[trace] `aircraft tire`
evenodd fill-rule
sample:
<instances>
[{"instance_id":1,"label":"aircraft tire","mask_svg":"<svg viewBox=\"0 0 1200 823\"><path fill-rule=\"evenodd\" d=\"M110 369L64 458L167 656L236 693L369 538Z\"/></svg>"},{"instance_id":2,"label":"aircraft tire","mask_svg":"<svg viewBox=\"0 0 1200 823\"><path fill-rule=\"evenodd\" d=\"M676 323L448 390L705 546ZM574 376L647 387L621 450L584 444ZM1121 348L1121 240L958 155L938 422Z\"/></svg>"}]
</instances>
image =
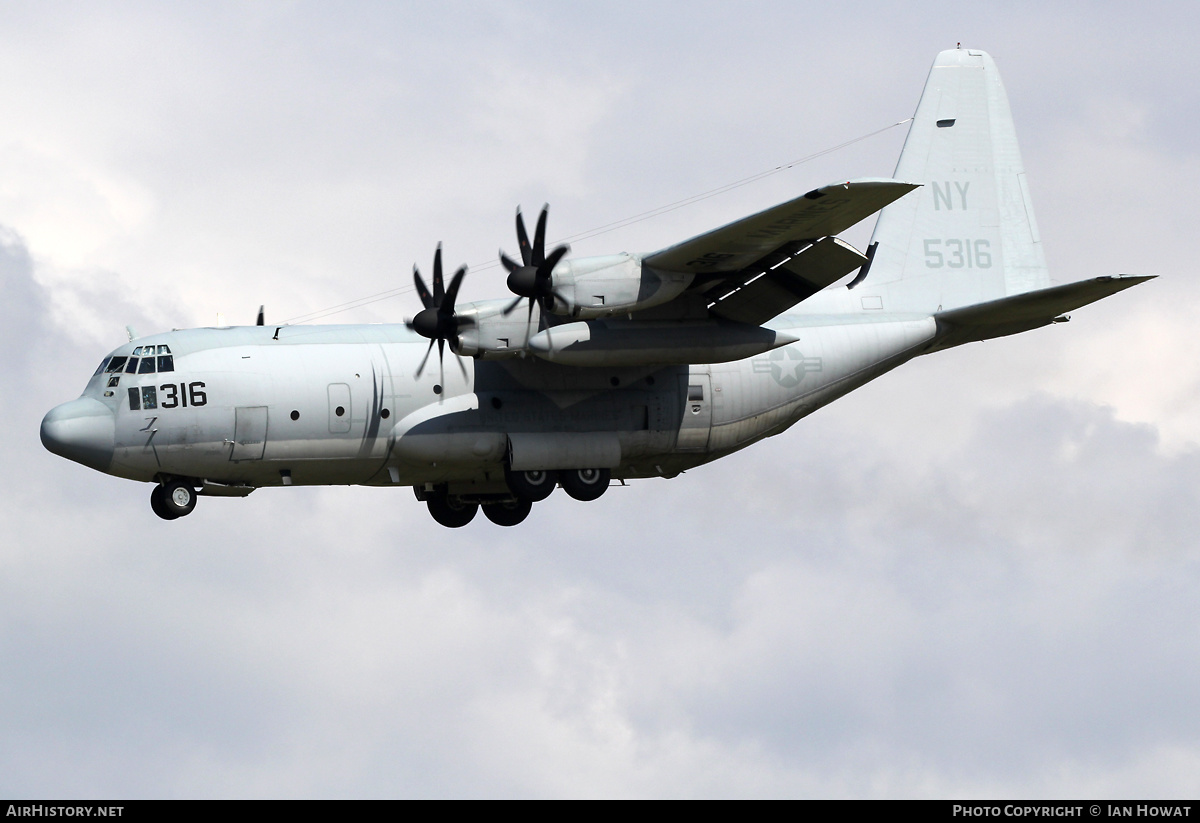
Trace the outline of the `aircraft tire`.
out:
<instances>
[{"instance_id":1,"label":"aircraft tire","mask_svg":"<svg viewBox=\"0 0 1200 823\"><path fill-rule=\"evenodd\" d=\"M197 500L196 492L190 484L179 481L170 481L162 487L162 496L163 508L177 518L188 515L194 510Z\"/></svg>"},{"instance_id":2,"label":"aircraft tire","mask_svg":"<svg viewBox=\"0 0 1200 823\"><path fill-rule=\"evenodd\" d=\"M517 525L526 519L532 508L532 500L520 499L515 501L483 505L483 511L486 517L496 525L508 527Z\"/></svg>"},{"instance_id":3,"label":"aircraft tire","mask_svg":"<svg viewBox=\"0 0 1200 823\"><path fill-rule=\"evenodd\" d=\"M427 504L430 514L437 523L448 528L458 528L466 525L473 520L479 508L478 503L469 503L457 502L452 505L446 495L435 495L427 499Z\"/></svg>"},{"instance_id":4,"label":"aircraft tire","mask_svg":"<svg viewBox=\"0 0 1200 823\"><path fill-rule=\"evenodd\" d=\"M568 495L577 500L586 502L598 499L607 490L611 476L610 469L577 469L560 472L560 480L564 490Z\"/></svg>"},{"instance_id":5,"label":"aircraft tire","mask_svg":"<svg viewBox=\"0 0 1200 823\"><path fill-rule=\"evenodd\" d=\"M159 484L155 484L152 490L150 499L152 511L161 518L168 521L176 519L179 515L168 510L166 506L163 486Z\"/></svg>"},{"instance_id":6,"label":"aircraft tire","mask_svg":"<svg viewBox=\"0 0 1200 823\"><path fill-rule=\"evenodd\" d=\"M539 502L547 498L554 490L558 482L558 473L550 470L520 471L513 471L506 466L505 473L506 482L510 489L518 498L532 502Z\"/></svg>"}]
</instances>

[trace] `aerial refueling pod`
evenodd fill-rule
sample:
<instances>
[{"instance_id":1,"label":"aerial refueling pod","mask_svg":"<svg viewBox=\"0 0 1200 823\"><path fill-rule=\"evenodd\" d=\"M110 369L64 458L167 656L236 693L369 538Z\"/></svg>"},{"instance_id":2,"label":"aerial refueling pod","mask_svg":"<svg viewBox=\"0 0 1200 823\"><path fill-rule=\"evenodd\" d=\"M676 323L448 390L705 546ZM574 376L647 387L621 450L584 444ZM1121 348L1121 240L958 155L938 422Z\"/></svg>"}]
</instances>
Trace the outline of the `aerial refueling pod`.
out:
<instances>
[{"instance_id":1,"label":"aerial refueling pod","mask_svg":"<svg viewBox=\"0 0 1200 823\"><path fill-rule=\"evenodd\" d=\"M668 321L657 323L642 321L634 323L622 320L588 320L568 323L548 328L532 336L528 344L531 352L541 358L569 366L597 366L674 365L728 362L747 358L798 341L795 336L762 327L722 320L712 320L688 322Z\"/></svg>"}]
</instances>

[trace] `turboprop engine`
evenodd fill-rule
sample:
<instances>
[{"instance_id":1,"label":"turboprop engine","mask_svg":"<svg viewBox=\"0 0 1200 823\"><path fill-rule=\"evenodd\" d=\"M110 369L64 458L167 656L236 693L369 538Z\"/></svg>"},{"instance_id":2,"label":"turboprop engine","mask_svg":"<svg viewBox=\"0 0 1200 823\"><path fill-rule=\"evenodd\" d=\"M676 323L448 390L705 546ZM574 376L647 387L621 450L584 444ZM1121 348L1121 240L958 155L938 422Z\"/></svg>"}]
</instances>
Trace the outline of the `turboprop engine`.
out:
<instances>
[{"instance_id":1,"label":"turboprop engine","mask_svg":"<svg viewBox=\"0 0 1200 823\"><path fill-rule=\"evenodd\" d=\"M500 251L500 260L509 273L507 284L517 298L502 308L491 302L461 308L455 316L458 332L453 350L459 354L488 359L530 355L565 365L591 367L693 364L727 362L753 356L796 341L795 337L746 322L710 316L703 303L669 317L652 318L642 314L636 321L630 315L671 302L693 284L695 272L675 271L645 265L641 255L626 253L567 261L568 246L560 245L547 254L545 240L548 207L542 207L531 244L519 208L516 215L516 230L520 252L520 262ZM527 312L523 318L516 309L527 300Z\"/></svg>"},{"instance_id":2,"label":"turboprop engine","mask_svg":"<svg viewBox=\"0 0 1200 823\"><path fill-rule=\"evenodd\" d=\"M536 305L543 313L580 318L606 317L638 311L668 302L683 292L695 278L692 273L658 271L642 265L641 257L626 253L564 262L569 246L560 245L548 254L544 251L548 206L544 206L537 222L534 239L530 244L520 209L516 215L516 230L521 257L520 263L500 251L500 261L509 273L506 285L518 297L506 307L503 313L508 316L524 301L528 301L528 316L531 320Z\"/></svg>"}]
</instances>

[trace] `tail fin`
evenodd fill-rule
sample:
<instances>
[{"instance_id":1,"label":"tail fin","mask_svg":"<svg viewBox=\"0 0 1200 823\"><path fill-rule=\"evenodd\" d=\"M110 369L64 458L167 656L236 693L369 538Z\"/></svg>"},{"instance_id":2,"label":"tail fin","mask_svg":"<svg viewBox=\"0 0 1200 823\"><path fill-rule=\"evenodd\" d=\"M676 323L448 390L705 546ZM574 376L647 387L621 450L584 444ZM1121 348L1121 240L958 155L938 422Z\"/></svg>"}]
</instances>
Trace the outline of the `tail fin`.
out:
<instances>
[{"instance_id":1,"label":"tail fin","mask_svg":"<svg viewBox=\"0 0 1200 823\"><path fill-rule=\"evenodd\" d=\"M995 64L987 53L957 48L938 54L930 73L896 169L895 178L924 186L882 210L872 238L874 251L870 273L855 290L864 297L863 306L880 304L888 311L936 311L975 304L1046 287L1050 284L1006 94Z\"/></svg>"}]
</instances>

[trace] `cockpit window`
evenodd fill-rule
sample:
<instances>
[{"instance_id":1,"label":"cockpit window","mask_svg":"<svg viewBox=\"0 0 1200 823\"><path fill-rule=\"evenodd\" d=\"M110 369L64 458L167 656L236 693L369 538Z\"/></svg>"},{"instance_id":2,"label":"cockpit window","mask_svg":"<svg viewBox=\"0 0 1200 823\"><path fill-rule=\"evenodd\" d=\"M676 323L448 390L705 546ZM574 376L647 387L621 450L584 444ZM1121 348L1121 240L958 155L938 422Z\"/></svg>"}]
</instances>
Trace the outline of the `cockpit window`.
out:
<instances>
[{"instance_id":1,"label":"cockpit window","mask_svg":"<svg viewBox=\"0 0 1200 823\"><path fill-rule=\"evenodd\" d=\"M164 344L150 345L136 347L131 354L138 357L145 356L149 356L157 354L171 354L169 346Z\"/></svg>"},{"instance_id":2,"label":"cockpit window","mask_svg":"<svg viewBox=\"0 0 1200 823\"><path fill-rule=\"evenodd\" d=\"M152 374L158 372L174 372L173 357L168 345L159 344L135 347L131 356L112 356L104 360L93 376L103 373Z\"/></svg>"},{"instance_id":3,"label":"cockpit window","mask_svg":"<svg viewBox=\"0 0 1200 823\"><path fill-rule=\"evenodd\" d=\"M111 358L106 357L97 368L93 374L93 378L103 372L105 368L108 364Z\"/></svg>"}]
</instances>

